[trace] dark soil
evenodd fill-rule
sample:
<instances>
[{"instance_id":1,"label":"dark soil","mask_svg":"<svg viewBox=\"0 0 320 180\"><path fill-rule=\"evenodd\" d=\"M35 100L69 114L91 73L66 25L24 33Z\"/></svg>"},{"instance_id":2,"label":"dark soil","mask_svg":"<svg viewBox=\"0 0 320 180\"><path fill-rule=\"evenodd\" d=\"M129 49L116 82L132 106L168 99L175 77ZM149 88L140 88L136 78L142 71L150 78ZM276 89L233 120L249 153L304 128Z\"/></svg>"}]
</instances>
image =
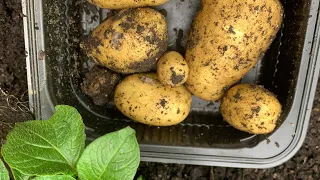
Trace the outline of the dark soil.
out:
<instances>
[{"instance_id":1,"label":"dark soil","mask_svg":"<svg viewBox=\"0 0 320 180\"><path fill-rule=\"evenodd\" d=\"M94 66L86 75L84 80L81 86L83 92L87 95L92 98L93 102L97 105L104 105L106 104L113 99L115 89L116 85L120 82L121 78L121 74L115 73L111 71L106 68L98 66Z\"/></svg>"},{"instance_id":2,"label":"dark soil","mask_svg":"<svg viewBox=\"0 0 320 180\"><path fill-rule=\"evenodd\" d=\"M264 170L227 168L198 166L151 163L146 163L142 162L137 174L143 174L147 178L153 180L235 180L241 179L246 180L271 179L292 180L297 179L306 180L315 180L320 179L320 95L320 84L319 82L308 133L306 140L303 146L296 156L286 163L278 167ZM22 25L21 0L0 0L0 88L4 91L0 91L0 132L1 142L12 127L14 122L32 119L32 117L28 112L27 103L20 103L27 101L27 86L26 73L25 54Z\"/></svg>"},{"instance_id":3,"label":"dark soil","mask_svg":"<svg viewBox=\"0 0 320 180\"><path fill-rule=\"evenodd\" d=\"M25 62L26 52L24 47L24 43L23 28L22 19L23 15L21 11L21 0L0 0L0 87L4 90L17 97L22 101L26 101L28 97L27 90L26 66Z\"/></svg>"}]
</instances>

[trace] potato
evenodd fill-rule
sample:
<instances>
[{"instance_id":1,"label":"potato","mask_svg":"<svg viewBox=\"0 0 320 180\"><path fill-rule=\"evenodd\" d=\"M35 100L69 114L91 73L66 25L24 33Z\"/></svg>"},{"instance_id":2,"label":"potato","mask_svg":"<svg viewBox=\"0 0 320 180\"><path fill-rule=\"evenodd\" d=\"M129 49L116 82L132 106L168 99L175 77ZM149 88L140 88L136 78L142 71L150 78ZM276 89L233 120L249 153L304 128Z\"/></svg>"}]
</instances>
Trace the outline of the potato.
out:
<instances>
[{"instance_id":1,"label":"potato","mask_svg":"<svg viewBox=\"0 0 320 180\"><path fill-rule=\"evenodd\" d=\"M277 0L248 0L244 1L226 0L202 0L202 7L199 11L193 22L189 36L186 53L186 57L190 70L189 76L185 86L195 95L205 100L212 101L219 100L227 89L242 78L249 70L253 68L257 61L264 56L264 54L274 39L281 25L283 11L281 3Z\"/></svg>"},{"instance_id":2,"label":"potato","mask_svg":"<svg viewBox=\"0 0 320 180\"><path fill-rule=\"evenodd\" d=\"M157 6L165 3L169 1L167 0L87 0L91 3L102 8L111 9L120 9L133 8L149 6Z\"/></svg>"},{"instance_id":3,"label":"potato","mask_svg":"<svg viewBox=\"0 0 320 180\"><path fill-rule=\"evenodd\" d=\"M83 83L81 84L81 88L83 92L87 95L92 98L94 104L98 105L102 105L106 104L113 99L115 87L120 82L121 78L120 74L116 73L113 72L104 67L94 66L85 76Z\"/></svg>"},{"instance_id":4,"label":"potato","mask_svg":"<svg viewBox=\"0 0 320 180\"><path fill-rule=\"evenodd\" d=\"M177 124L183 121L188 115L190 111L192 99L191 93L183 86L178 87L174 88L166 87L159 82L155 73L149 73L145 74L137 74L126 77L116 88L115 92L114 101L116 106L123 114L132 119L138 122L154 126L169 126Z\"/></svg>"},{"instance_id":5,"label":"potato","mask_svg":"<svg viewBox=\"0 0 320 180\"><path fill-rule=\"evenodd\" d=\"M157 73L159 81L164 85L173 87L177 87L185 83L188 77L189 72L189 68L187 63L183 57L182 55L181 55L177 52L172 51L167 53L160 58L158 62L157 69Z\"/></svg>"},{"instance_id":6,"label":"potato","mask_svg":"<svg viewBox=\"0 0 320 180\"><path fill-rule=\"evenodd\" d=\"M108 19L101 24L93 31L88 39L84 44L84 49L87 55L101 65L105 66L114 71L125 74L141 72L147 72L156 68L156 64L161 55L166 51L168 39L167 24L163 15L157 11L149 8L140 8L136 9L129 9L123 10L114 16Z\"/></svg>"},{"instance_id":7,"label":"potato","mask_svg":"<svg viewBox=\"0 0 320 180\"><path fill-rule=\"evenodd\" d=\"M220 110L224 119L231 125L237 129L254 134L264 134L272 132L275 129L277 120L278 120L281 114L281 105L277 99L274 94L263 88L257 85L241 84L235 86L229 90L227 92L223 98Z\"/></svg>"}]
</instances>

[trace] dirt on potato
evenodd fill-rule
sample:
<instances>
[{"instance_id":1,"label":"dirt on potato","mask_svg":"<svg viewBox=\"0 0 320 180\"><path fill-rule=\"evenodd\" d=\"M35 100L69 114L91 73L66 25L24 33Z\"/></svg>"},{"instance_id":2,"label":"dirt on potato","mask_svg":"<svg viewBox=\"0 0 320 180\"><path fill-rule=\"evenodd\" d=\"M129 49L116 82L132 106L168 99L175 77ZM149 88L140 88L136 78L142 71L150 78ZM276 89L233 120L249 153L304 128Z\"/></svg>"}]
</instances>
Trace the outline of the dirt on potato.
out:
<instances>
[{"instance_id":1,"label":"dirt on potato","mask_svg":"<svg viewBox=\"0 0 320 180\"><path fill-rule=\"evenodd\" d=\"M121 79L121 75L101 66L94 66L86 75L83 82L81 86L83 92L91 98L96 105L103 105L108 103L108 102L113 100L114 91L116 86L120 81Z\"/></svg>"}]
</instances>

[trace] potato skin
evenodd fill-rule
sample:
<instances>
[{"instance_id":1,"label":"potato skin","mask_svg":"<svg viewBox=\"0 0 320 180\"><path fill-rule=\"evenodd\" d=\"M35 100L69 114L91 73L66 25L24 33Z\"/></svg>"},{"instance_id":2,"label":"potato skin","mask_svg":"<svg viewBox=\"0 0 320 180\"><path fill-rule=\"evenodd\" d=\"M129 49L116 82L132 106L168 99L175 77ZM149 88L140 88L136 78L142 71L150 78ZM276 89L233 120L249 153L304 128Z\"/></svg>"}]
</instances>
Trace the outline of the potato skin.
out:
<instances>
[{"instance_id":1,"label":"potato skin","mask_svg":"<svg viewBox=\"0 0 320 180\"><path fill-rule=\"evenodd\" d=\"M183 57L182 55L177 52L173 51L169 52L168 52L161 57L158 62L157 69L157 73L159 81L164 85L173 87L177 87L180 86L185 83L188 77L189 72L189 68L187 63Z\"/></svg>"},{"instance_id":2,"label":"potato skin","mask_svg":"<svg viewBox=\"0 0 320 180\"><path fill-rule=\"evenodd\" d=\"M88 56L99 64L107 67L112 70L123 74L127 74L141 72L147 72L156 68L156 64L161 55L166 51L168 38L167 29L167 24L163 15L158 11L148 8L140 8L136 9L129 9L123 10L114 16L106 20L95 29L84 44L84 50Z\"/></svg>"},{"instance_id":3,"label":"potato skin","mask_svg":"<svg viewBox=\"0 0 320 180\"><path fill-rule=\"evenodd\" d=\"M183 86L175 88L166 87L161 84L157 79L157 75L154 73L149 73L147 74L136 74L126 77L117 87L115 91L114 101L116 106L123 114L132 119L141 123L154 126L169 126L177 124L181 122L186 118L190 111L192 99L191 93Z\"/></svg>"},{"instance_id":4,"label":"potato skin","mask_svg":"<svg viewBox=\"0 0 320 180\"><path fill-rule=\"evenodd\" d=\"M133 8L151 6L157 6L165 3L169 1L167 0L87 0L91 3L102 8L111 9L120 9Z\"/></svg>"},{"instance_id":5,"label":"potato skin","mask_svg":"<svg viewBox=\"0 0 320 180\"><path fill-rule=\"evenodd\" d=\"M278 120L281 114L281 105L273 93L257 85L241 84L235 86L229 90L227 92L223 98L220 109L223 117L228 123L237 129L254 134L266 134L271 132L275 129L277 120Z\"/></svg>"},{"instance_id":6,"label":"potato skin","mask_svg":"<svg viewBox=\"0 0 320 180\"><path fill-rule=\"evenodd\" d=\"M202 6L193 22L190 34L189 35L188 44L186 52L186 59L189 65L190 69L189 77L186 83L186 87L195 95L205 100L212 101L219 100L227 89L242 78L249 70L253 68L256 63L264 54L274 39L281 25L283 11L281 3L277 0L248 0L244 1L228 0L202 0Z\"/></svg>"}]
</instances>

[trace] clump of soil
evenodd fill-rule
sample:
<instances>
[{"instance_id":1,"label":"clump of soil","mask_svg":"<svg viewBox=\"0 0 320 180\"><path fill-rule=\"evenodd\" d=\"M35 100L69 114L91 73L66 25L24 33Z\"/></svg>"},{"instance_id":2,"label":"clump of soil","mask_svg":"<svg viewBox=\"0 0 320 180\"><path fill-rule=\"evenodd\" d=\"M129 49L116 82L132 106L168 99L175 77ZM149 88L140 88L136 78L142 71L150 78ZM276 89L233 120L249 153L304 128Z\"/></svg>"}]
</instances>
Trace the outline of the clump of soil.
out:
<instances>
[{"instance_id":1,"label":"clump of soil","mask_svg":"<svg viewBox=\"0 0 320 180\"><path fill-rule=\"evenodd\" d=\"M83 92L87 95L92 98L94 104L98 105L102 105L106 104L113 99L114 92L116 85L120 82L121 78L120 74L112 72L112 71L106 68L98 66L94 66L86 75L83 82L81 86Z\"/></svg>"}]
</instances>

